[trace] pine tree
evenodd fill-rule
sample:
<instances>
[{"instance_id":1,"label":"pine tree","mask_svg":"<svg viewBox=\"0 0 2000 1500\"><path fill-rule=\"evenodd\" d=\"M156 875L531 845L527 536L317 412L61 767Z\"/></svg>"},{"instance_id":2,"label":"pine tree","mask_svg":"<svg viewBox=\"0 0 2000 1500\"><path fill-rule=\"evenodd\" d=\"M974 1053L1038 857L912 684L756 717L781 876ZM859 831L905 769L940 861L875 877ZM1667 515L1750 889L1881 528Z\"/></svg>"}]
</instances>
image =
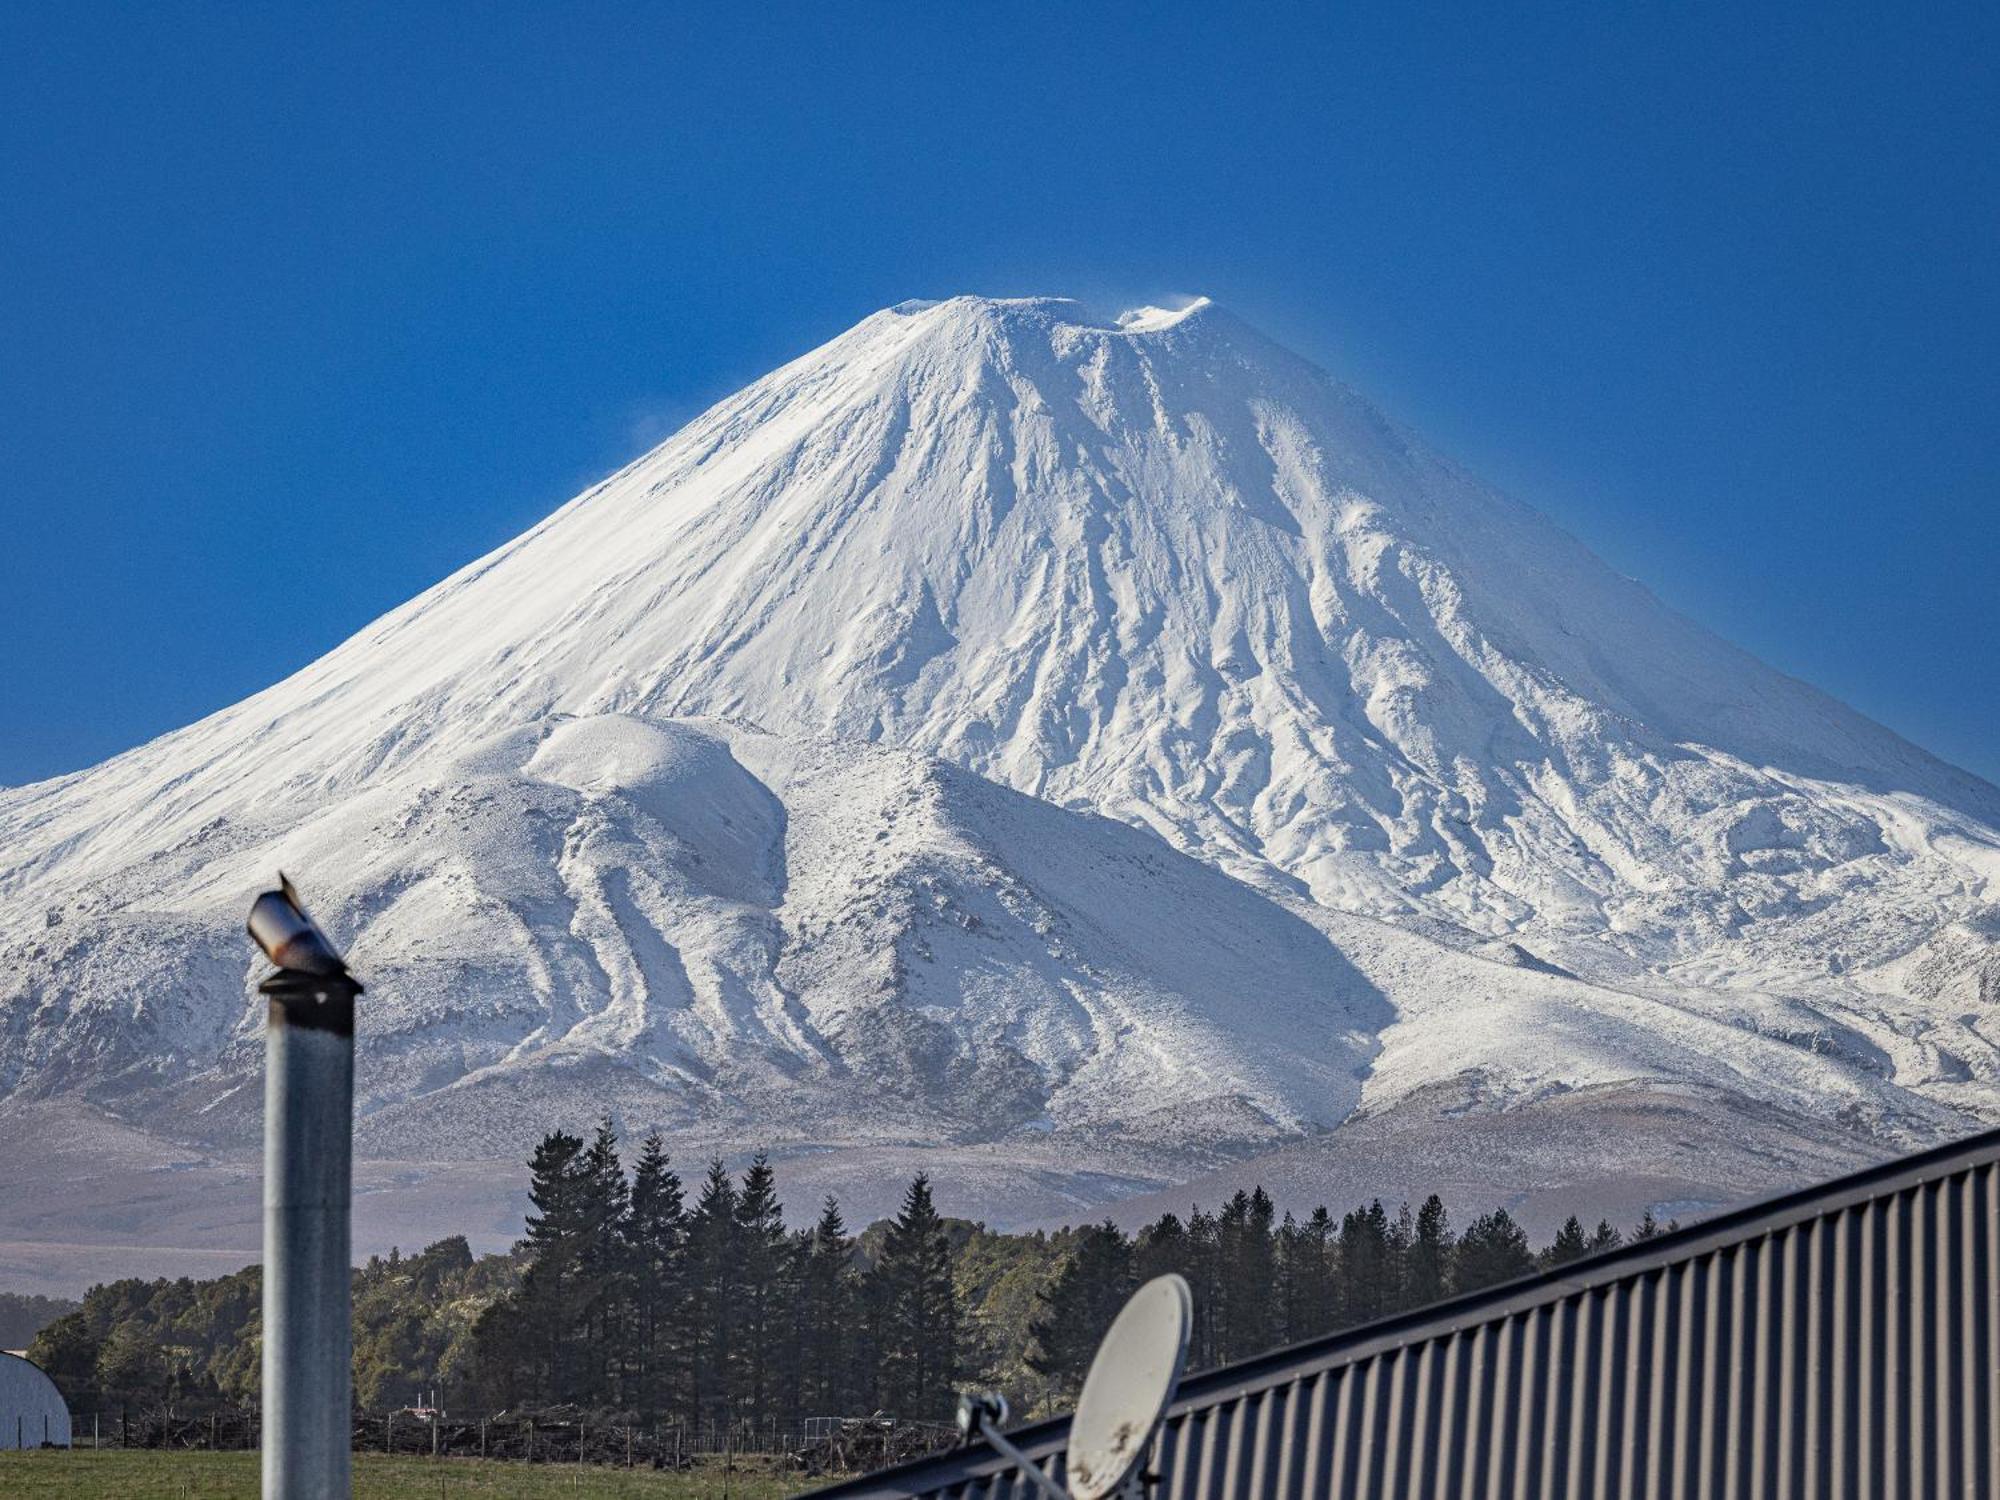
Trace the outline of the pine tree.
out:
<instances>
[{"instance_id":1,"label":"pine tree","mask_svg":"<svg viewBox=\"0 0 2000 1500\"><path fill-rule=\"evenodd\" d=\"M738 1331L742 1292L736 1189L720 1158L712 1159L690 1219L688 1264L691 1272L689 1291L690 1328L685 1350L688 1368L687 1380L695 1418L723 1425L735 1412Z\"/></svg>"},{"instance_id":2,"label":"pine tree","mask_svg":"<svg viewBox=\"0 0 2000 1500\"><path fill-rule=\"evenodd\" d=\"M1390 1222L1387 1237L1387 1263L1385 1277L1385 1315L1405 1310L1415 1305L1408 1283L1409 1271L1408 1262L1415 1236L1413 1215L1408 1202L1403 1201L1394 1220Z\"/></svg>"},{"instance_id":3,"label":"pine tree","mask_svg":"<svg viewBox=\"0 0 2000 1500\"><path fill-rule=\"evenodd\" d=\"M852 1344L855 1409L869 1412L890 1411L901 1397L892 1387L890 1350L897 1330L898 1302L894 1286L878 1258L872 1269L857 1279L852 1298L857 1312L857 1329Z\"/></svg>"},{"instance_id":4,"label":"pine tree","mask_svg":"<svg viewBox=\"0 0 2000 1500\"><path fill-rule=\"evenodd\" d=\"M1274 1333L1279 1344L1296 1341L1305 1322L1305 1231L1288 1211L1283 1214L1275 1238L1276 1264L1274 1298Z\"/></svg>"},{"instance_id":5,"label":"pine tree","mask_svg":"<svg viewBox=\"0 0 2000 1500\"><path fill-rule=\"evenodd\" d=\"M1378 1199L1367 1207L1354 1209L1343 1217L1339 1239L1342 1326L1351 1327L1377 1320L1389 1310L1394 1292L1388 1215Z\"/></svg>"},{"instance_id":6,"label":"pine tree","mask_svg":"<svg viewBox=\"0 0 2000 1500\"><path fill-rule=\"evenodd\" d=\"M1454 1262L1454 1290L1462 1292L1476 1290L1528 1274L1535 1269L1535 1261L1525 1234L1503 1208L1474 1220L1460 1240Z\"/></svg>"},{"instance_id":7,"label":"pine tree","mask_svg":"<svg viewBox=\"0 0 2000 1500\"><path fill-rule=\"evenodd\" d=\"M1632 1238L1636 1242L1646 1241L1654 1238L1663 1232L1651 1209L1647 1208L1643 1212L1641 1220L1634 1230Z\"/></svg>"},{"instance_id":8,"label":"pine tree","mask_svg":"<svg viewBox=\"0 0 2000 1500\"><path fill-rule=\"evenodd\" d=\"M1171 1272L1188 1276L1189 1250L1186 1229L1178 1217L1169 1211L1139 1232L1133 1240L1133 1265L1135 1280L1141 1283Z\"/></svg>"},{"instance_id":9,"label":"pine tree","mask_svg":"<svg viewBox=\"0 0 2000 1500\"><path fill-rule=\"evenodd\" d=\"M1561 1226L1555 1238L1539 1257L1541 1265L1546 1269L1562 1266L1583 1258L1588 1252L1588 1244L1584 1230L1578 1218L1572 1214Z\"/></svg>"},{"instance_id":10,"label":"pine tree","mask_svg":"<svg viewBox=\"0 0 2000 1500\"><path fill-rule=\"evenodd\" d=\"M1037 1294L1038 1312L1028 1328L1034 1344L1026 1360L1030 1369L1052 1380L1068 1394L1077 1391L1102 1338L1132 1290L1133 1246L1112 1221L1078 1230L1071 1247L1051 1284Z\"/></svg>"},{"instance_id":11,"label":"pine tree","mask_svg":"<svg viewBox=\"0 0 2000 1500\"><path fill-rule=\"evenodd\" d=\"M1212 1367L1220 1362L1220 1341L1223 1324L1218 1312L1222 1301L1221 1282L1220 1231L1217 1218L1196 1207L1192 1209L1185 1228L1185 1274L1193 1293L1194 1319L1189 1356L1190 1367L1197 1369Z\"/></svg>"},{"instance_id":12,"label":"pine tree","mask_svg":"<svg viewBox=\"0 0 2000 1500\"><path fill-rule=\"evenodd\" d=\"M1273 1345L1277 1332L1277 1309L1275 1295L1277 1256L1276 1228L1277 1214L1274 1202L1259 1184L1251 1192L1248 1215L1239 1247L1237 1274L1245 1293L1245 1317L1238 1331L1251 1352L1259 1352Z\"/></svg>"},{"instance_id":13,"label":"pine tree","mask_svg":"<svg viewBox=\"0 0 2000 1500\"><path fill-rule=\"evenodd\" d=\"M517 1349L496 1352L517 1368L515 1379L525 1397L541 1400L567 1399L577 1387L584 1358L584 1321L592 1292L583 1270L590 1235L589 1180L582 1139L559 1130L544 1137L531 1155L529 1199L534 1210L527 1218L523 1246L528 1262L513 1304L513 1319L496 1319L494 1333L519 1341Z\"/></svg>"},{"instance_id":14,"label":"pine tree","mask_svg":"<svg viewBox=\"0 0 2000 1500\"><path fill-rule=\"evenodd\" d=\"M655 1415L669 1409L685 1409L688 1399L678 1356L688 1335L687 1215L683 1185L671 1166L659 1135L647 1136L634 1169L625 1233L633 1283L632 1367L634 1404L643 1412Z\"/></svg>"},{"instance_id":15,"label":"pine tree","mask_svg":"<svg viewBox=\"0 0 2000 1500\"><path fill-rule=\"evenodd\" d=\"M1274 1305L1273 1292L1276 1252L1274 1237L1275 1207L1260 1186L1252 1192L1237 1191L1215 1219L1217 1258L1215 1332L1217 1361L1228 1362L1268 1348L1273 1340Z\"/></svg>"},{"instance_id":16,"label":"pine tree","mask_svg":"<svg viewBox=\"0 0 2000 1500\"><path fill-rule=\"evenodd\" d=\"M778 1312L783 1323L784 1357L779 1366L775 1397L776 1407L786 1423L795 1422L808 1413L806 1363L814 1332L810 1303L811 1289L809 1282L815 1231L807 1228L787 1234L786 1251L791 1268L791 1293Z\"/></svg>"},{"instance_id":17,"label":"pine tree","mask_svg":"<svg viewBox=\"0 0 2000 1500\"><path fill-rule=\"evenodd\" d=\"M1205 1342L1209 1311L1206 1304L1212 1293L1196 1264L1197 1255L1187 1228L1177 1216L1169 1212L1140 1231L1133 1241L1133 1266L1135 1283L1141 1283L1171 1272L1182 1275L1189 1283L1193 1293L1195 1322L1189 1356L1190 1368L1200 1368L1209 1362Z\"/></svg>"},{"instance_id":18,"label":"pine tree","mask_svg":"<svg viewBox=\"0 0 2000 1500\"><path fill-rule=\"evenodd\" d=\"M1605 1220L1600 1219L1587 1244L1588 1253L1595 1254L1619 1247L1624 1242L1620 1233Z\"/></svg>"},{"instance_id":19,"label":"pine tree","mask_svg":"<svg viewBox=\"0 0 2000 1500\"><path fill-rule=\"evenodd\" d=\"M1316 1337L1331 1331L1338 1325L1340 1292L1337 1268L1337 1229L1329 1211L1322 1205L1316 1207L1303 1226L1299 1252L1302 1258L1299 1289L1300 1324L1286 1332L1291 1339Z\"/></svg>"},{"instance_id":20,"label":"pine tree","mask_svg":"<svg viewBox=\"0 0 2000 1500\"><path fill-rule=\"evenodd\" d=\"M839 1415L861 1402L852 1364L857 1353L855 1331L860 1319L852 1262L853 1248L835 1198L829 1194L805 1247L801 1267L799 1306L801 1317L798 1360L805 1415Z\"/></svg>"},{"instance_id":21,"label":"pine tree","mask_svg":"<svg viewBox=\"0 0 2000 1500\"><path fill-rule=\"evenodd\" d=\"M953 1407L961 1354L961 1319L948 1236L933 1203L926 1174L918 1173L907 1192L902 1209L890 1227L877 1271L885 1297L883 1342L880 1354L882 1390L893 1414L912 1418L944 1419Z\"/></svg>"},{"instance_id":22,"label":"pine tree","mask_svg":"<svg viewBox=\"0 0 2000 1500\"><path fill-rule=\"evenodd\" d=\"M1443 1298L1449 1291L1455 1243L1450 1230L1448 1213L1440 1197L1433 1193L1424 1202L1416 1215L1405 1265L1405 1288L1407 1304L1412 1307L1423 1306Z\"/></svg>"},{"instance_id":23,"label":"pine tree","mask_svg":"<svg viewBox=\"0 0 2000 1500\"><path fill-rule=\"evenodd\" d=\"M741 1372L740 1386L743 1414L756 1424L775 1416L791 1328L789 1310L796 1295L794 1266L772 1169L766 1154L760 1152L745 1173L735 1207L742 1304L737 1351Z\"/></svg>"},{"instance_id":24,"label":"pine tree","mask_svg":"<svg viewBox=\"0 0 2000 1500\"><path fill-rule=\"evenodd\" d=\"M629 1188L619 1155L617 1132L608 1117L600 1123L584 1156L581 1188L584 1225L580 1266L585 1301L583 1365L580 1384L568 1399L597 1403L618 1400L629 1340L625 1337L633 1291L626 1230L629 1213Z\"/></svg>"}]
</instances>

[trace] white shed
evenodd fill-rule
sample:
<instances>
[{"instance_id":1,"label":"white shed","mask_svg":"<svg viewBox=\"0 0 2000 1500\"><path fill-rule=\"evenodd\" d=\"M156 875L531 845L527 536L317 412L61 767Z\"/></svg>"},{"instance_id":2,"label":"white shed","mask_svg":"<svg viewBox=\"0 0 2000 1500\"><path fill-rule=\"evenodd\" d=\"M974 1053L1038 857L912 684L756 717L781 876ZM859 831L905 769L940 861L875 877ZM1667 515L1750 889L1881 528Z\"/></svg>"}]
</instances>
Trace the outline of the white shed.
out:
<instances>
[{"instance_id":1,"label":"white shed","mask_svg":"<svg viewBox=\"0 0 2000 1500\"><path fill-rule=\"evenodd\" d=\"M0 1352L0 1449L35 1448L47 1443L67 1448L71 1442L71 1419L65 1401L52 1380L37 1365L17 1355Z\"/></svg>"}]
</instances>

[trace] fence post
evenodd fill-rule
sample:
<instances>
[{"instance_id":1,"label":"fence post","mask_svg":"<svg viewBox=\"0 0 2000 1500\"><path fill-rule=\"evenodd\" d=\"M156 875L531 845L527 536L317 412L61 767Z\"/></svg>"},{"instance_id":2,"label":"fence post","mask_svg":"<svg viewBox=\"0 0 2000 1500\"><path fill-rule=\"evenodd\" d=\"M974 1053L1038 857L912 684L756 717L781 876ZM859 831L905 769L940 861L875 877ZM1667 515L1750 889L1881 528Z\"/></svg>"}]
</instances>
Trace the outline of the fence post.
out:
<instances>
[{"instance_id":1,"label":"fence post","mask_svg":"<svg viewBox=\"0 0 2000 1500\"><path fill-rule=\"evenodd\" d=\"M481 1419L480 1426L480 1455L482 1459L487 1458L487 1419Z\"/></svg>"},{"instance_id":2,"label":"fence post","mask_svg":"<svg viewBox=\"0 0 2000 1500\"><path fill-rule=\"evenodd\" d=\"M384 1453L389 1455L393 1450L393 1411L385 1416L385 1430Z\"/></svg>"}]
</instances>

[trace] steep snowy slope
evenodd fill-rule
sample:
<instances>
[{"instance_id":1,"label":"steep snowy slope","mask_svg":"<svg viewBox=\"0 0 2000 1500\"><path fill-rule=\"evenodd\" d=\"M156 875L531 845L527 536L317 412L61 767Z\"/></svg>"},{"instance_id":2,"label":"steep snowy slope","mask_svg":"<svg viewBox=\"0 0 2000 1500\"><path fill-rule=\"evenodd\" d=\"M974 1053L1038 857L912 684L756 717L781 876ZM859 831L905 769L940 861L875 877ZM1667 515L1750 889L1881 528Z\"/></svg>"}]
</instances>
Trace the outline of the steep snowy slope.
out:
<instances>
[{"instance_id":1,"label":"steep snowy slope","mask_svg":"<svg viewBox=\"0 0 2000 1500\"><path fill-rule=\"evenodd\" d=\"M1456 1088L1477 1107L1525 1108L1569 1088L1687 1086L1898 1142L2000 1117L2000 1024L1992 1010L2000 793L1679 618L1543 520L1436 458L1323 373L1206 303L1101 322L1070 301L958 299L893 307L719 405L644 458L266 693L86 772L0 794L0 1087L19 1095L81 1097L218 1141L247 1129L255 1020L237 922L248 894L281 863L316 893L370 975L366 1131L432 1129L504 1153L560 1099L614 1098L633 1122L824 1141L1076 1139L1075 1161L1117 1144L1161 1177L1180 1153L1294 1136Z\"/></svg>"},{"instance_id":2,"label":"steep snowy slope","mask_svg":"<svg viewBox=\"0 0 2000 1500\"><path fill-rule=\"evenodd\" d=\"M915 753L833 743L802 747L735 725L613 716L543 719L339 801L272 839L225 852L214 839L142 863L92 894L118 915L61 922L12 954L29 980L8 1005L7 1084L36 1098L110 1086L127 1112L212 1142L247 1129L259 1103L261 1005L247 988L239 897L274 865L323 872L318 905L371 983L358 1102L364 1140L393 1141L413 1117L448 1126L459 1148L511 1152L524 1133L585 1101L703 1137L959 1140L1068 1129L1139 1130L1146 1141L1261 1141L1336 1124L1354 1105L1386 1004L1313 925L1256 892L1124 825L1042 803Z\"/></svg>"}]
</instances>

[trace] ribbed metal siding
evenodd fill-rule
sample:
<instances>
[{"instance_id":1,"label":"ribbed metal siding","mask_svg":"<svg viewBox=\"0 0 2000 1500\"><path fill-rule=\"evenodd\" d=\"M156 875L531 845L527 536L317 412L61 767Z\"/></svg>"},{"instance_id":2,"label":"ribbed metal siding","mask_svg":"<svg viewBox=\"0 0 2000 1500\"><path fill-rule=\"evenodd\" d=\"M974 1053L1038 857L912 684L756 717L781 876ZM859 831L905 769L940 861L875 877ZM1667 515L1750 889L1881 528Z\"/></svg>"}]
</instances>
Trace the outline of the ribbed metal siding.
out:
<instances>
[{"instance_id":1,"label":"ribbed metal siding","mask_svg":"<svg viewBox=\"0 0 2000 1500\"><path fill-rule=\"evenodd\" d=\"M45 1441L63 1447L71 1443L71 1419L63 1398L51 1379L37 1366L26 1359L0 1351L0 1449L36 1448Z\"/></svg>"},{"instance_id":2,"label":"ribbed metal siding","mask_svg":"<svg viewBox=\"0 0 2000 1500\"><path fill-rule=\"evenodd\" d=\"M1372 1348L1365 1334L1316 1361L1308 1345L1260 1380L1266 1361L1190 1381L1165 1424L1153 1462L1160 1500L1274 1500L1310 1496L1679 1500L1683 1497L1960 1496L1991 1500L2000 1490L2000 1146L1956 1170L1705 1244L1700 1231L1675 1238L1688 1252L1619 1273L1619 1260L1527 1286L1491 1311L1433 1333L1420 1328ZM1019 1480L965 1454L850 1492L1028 1500ZM1059 1474L1060 1424L1029 1449Z\"/></svg>"}]
</instances>

